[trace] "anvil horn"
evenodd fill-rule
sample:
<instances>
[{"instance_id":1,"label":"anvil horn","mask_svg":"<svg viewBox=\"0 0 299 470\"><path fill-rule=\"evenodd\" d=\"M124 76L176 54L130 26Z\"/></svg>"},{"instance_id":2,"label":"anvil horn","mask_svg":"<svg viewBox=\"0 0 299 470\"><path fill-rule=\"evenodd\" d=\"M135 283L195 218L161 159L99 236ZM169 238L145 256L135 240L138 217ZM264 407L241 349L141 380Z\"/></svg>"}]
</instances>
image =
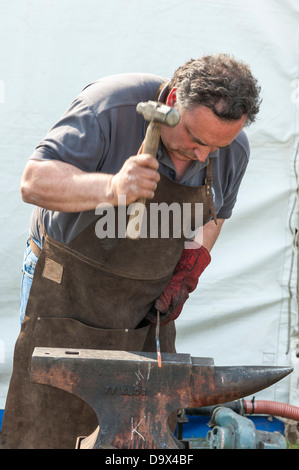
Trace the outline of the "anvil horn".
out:
<instances>
[{"instance_id":1,"label":"anvil horn","mask_svg":"<svg viewBox=\"0 0 299 470\"><path fill-rule=\"evenodd\" d=\"M236 400L258 392L273 385L291 373L293 369L289 367L239 366L219 367L215 366L209 378L208 384L204 381L202 376L198 377L198 372L195 367L193 372L194 382L194 390L193 394L192 407L197 407L214 405L228 402Z\"/></svg>"}]
</instances>

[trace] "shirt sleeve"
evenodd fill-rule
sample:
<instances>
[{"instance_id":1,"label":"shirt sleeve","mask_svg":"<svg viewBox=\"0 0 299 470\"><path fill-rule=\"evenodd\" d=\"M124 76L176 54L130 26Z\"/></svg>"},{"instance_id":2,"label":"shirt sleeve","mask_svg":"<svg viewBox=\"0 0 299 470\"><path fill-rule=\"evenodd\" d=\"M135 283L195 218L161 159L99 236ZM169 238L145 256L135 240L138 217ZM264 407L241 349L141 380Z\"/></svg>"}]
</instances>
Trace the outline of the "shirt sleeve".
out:
<instances>
[{"instance_id":1,"label":"shirt sleeve","mask_svg":"<svg viewBox=\"0 0 299 470\"><path fill-rule=\"evenodd\" d=\"M52 128L41 142L37 146L30 159L39 160L59 160L73 165L84 171L96 171L99 167L105 151L106 143L97 118L93 111L80 96L72 104L62 117Z\"/></svg>"},{"instance_id":2,"label":"shirt sleeve","mask_svg":"<svg viewBox=\"0 0 299 470\"><path fill-rule=\"evenodd\" d=\"M250 151L248 140L246 134L242 132L226 152L225 157L221 154L221 150L218 158L221 160L223 157L222 163L226 166L226 161L230 161L229 169L226 173L226 177L222 181L222 186L223 202L217 214L218 219L219 218L227 219L231 217L237 198L241 183L243 178L249 161Z\"/></svg>"}]
</instances>

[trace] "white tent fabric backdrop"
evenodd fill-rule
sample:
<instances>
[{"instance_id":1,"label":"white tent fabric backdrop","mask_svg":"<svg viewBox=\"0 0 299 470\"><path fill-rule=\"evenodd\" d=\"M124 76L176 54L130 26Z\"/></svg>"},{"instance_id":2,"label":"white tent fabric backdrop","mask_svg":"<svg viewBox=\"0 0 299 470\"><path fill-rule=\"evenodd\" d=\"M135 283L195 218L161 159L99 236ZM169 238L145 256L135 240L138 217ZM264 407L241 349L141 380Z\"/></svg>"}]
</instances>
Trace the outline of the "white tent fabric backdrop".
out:
<instances>
[{"instance_id":1,"label":"white tent fabric backdrop","mask_svg":"<svg viewBox=\"0 0 299 470\"><path fill-rule=\"evenodd\" d=\"M225 52L250 64L262 87L263 102L258 120L247 132L251 146L251 159L232 218L226 222L219 239L212 252L212 262L201 278L197 289L191 296L177 322L177 352L213 357L216 365L293 365L295 370L291 376L257 395L261 398L299 405L298 379L299 369L297 353L299 340L298 335L297 277L299 103L299 0L159 0L109 0L0 0L0 114L1 190L0 211L2 256L0 310L0 409L4 407L11 372L14 346L19 330L19 291L23 253L28 235L28 223L32 208L21 201L19 190L20 178L27 160L36 145L84 86L100 77L123 72L147 72L168 76L185 61L205 54Z\"/></svg>"}]
</instances>

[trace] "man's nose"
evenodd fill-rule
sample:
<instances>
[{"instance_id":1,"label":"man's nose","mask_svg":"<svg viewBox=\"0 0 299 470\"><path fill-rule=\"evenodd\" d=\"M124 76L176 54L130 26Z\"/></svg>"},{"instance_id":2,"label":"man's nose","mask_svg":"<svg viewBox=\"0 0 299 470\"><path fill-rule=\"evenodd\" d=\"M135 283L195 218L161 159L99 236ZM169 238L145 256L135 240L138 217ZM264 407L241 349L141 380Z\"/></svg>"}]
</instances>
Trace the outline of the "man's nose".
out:
<instances>
[{"instance_id":1,"label":"man's nose","mask_svg":"<svg viewBox=\"0 0 299 470\"><path fill-rule=\"evenodd\" d=\"M207 159L208 156L211 151L210 147L202 147L198 148L194 148L193 150L194 154L198 161L203 162Z\"/></svg>"}]
</instances>

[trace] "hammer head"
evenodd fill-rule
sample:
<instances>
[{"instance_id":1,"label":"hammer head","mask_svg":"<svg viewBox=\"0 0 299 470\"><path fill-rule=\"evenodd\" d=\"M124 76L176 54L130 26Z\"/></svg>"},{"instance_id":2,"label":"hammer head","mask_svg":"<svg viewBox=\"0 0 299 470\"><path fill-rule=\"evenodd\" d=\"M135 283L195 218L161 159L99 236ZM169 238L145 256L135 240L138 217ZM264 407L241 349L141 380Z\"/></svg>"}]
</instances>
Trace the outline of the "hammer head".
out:
<instances>
[{"instance_id":1,"label":"hammer head","mask_svg":"<svg viewBox=\"0 0 299 470\"><path fill-rule=\"evenodd\" d=\"M138 113L142 114L145 119L149 121L154 121L162 123L172 127L176 126L180 120L180 112L175 108L171 107L159 102L149 101L147 102L141 102L138 104L136 109Z\"/></svg>"}]
</instances>

